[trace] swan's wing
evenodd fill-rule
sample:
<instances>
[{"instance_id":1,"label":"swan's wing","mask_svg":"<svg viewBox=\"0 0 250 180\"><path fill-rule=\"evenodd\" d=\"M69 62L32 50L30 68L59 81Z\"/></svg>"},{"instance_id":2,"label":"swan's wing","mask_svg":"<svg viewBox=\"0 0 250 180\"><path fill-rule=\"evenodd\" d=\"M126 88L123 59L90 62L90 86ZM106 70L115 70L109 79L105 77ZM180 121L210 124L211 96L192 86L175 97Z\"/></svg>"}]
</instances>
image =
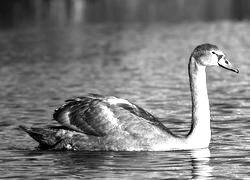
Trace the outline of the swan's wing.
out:
<instances>
[{"instance_id":1,"label":"swan's wing","mask_svg":"<svg viewBox=\"0 0 250 180\"><path fill-rule=\"evenodd\" d=\"M90 94L90 95L67 100L65 104L57 109L55 111L53 118L57 121L64 126L74 130L82 132L86 134L98 136L103 136L107 134L114 129L118 129L128 131L143 131L143 129L157 128L159 129L168 131L170 133L166 127L156 118L152 115L146 111L136 105L131 103L126 100L113 97L107 97L99 95L94 94Z\"/></svg>"}]
</instances>

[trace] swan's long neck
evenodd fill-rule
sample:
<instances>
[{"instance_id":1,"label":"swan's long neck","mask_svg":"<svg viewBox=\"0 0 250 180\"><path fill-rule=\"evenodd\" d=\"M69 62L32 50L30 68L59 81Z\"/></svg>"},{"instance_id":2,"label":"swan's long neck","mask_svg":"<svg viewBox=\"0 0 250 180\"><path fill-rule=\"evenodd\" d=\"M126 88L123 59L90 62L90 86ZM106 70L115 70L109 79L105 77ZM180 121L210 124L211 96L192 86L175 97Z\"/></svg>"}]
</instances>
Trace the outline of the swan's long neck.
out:
<instances>
[{"instance_id":1,"label":"swan's long neck","mask_svg":"<svg viewBox=\"0 0 250 180\"><path fill-rule=\"evenodd\" d=\"M191 128L186 140L187 140L188 147L189 146L193 148L201 148L208 147L211 138L210 121L210 116L209 103L206 84L206 75L205 66L199 65L192 56L191 56L189 64L189 74L190 86L192 102L192 123Z\"/></svg>"}]
</instances>

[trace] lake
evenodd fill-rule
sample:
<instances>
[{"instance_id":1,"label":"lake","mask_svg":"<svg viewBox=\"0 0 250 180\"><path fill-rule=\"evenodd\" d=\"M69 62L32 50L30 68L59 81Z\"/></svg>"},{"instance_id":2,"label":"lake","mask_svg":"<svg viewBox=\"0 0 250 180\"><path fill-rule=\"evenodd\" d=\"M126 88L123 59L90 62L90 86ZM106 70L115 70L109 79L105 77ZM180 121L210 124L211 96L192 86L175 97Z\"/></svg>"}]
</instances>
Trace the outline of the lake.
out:
<instances>
[{"instance_id":1,"label":"lake","mask_svg":"<svg viewBox=\"0 0 250 180\"><path fill-rule=\"evenodd\" d=\"M0 178L29 179L159 179L249 179L250 165L250 83L250 21L239 22L227 20L210 22L152 23L138 23L134 22L114 23L94 23L66 26L22 26L0 30L0 109L0 127ZM146 152L88 152L42 151L36 150L37 144L26 134L17 127L20 125L37 126L57 123L51 119L54 110L63 103L65 99L90 93L97 93L124 98L142 107L157 116L161 117L161 121L175 133L184 135L189 132L191 117L191 104L189 88L187 65L190 54L194 47L205 42L216 44L225 52L229 60L240 68L240 74L233 73L220 68L207 68L207 85L210 102L212 137L209 149L188 151Z\"/></svg>"}]
</instances>

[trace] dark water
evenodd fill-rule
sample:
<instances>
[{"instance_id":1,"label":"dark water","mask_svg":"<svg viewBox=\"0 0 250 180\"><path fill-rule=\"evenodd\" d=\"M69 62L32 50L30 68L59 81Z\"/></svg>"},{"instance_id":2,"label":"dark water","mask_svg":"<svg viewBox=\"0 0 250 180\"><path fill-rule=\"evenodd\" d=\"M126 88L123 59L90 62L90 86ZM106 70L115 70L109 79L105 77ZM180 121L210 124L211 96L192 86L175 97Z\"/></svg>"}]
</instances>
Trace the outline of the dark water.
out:
<instances>
[{"instance_id":1,"label":"dark water","mask_svg":"<svg viewBox=\"0 0 250 180\"><path fill-rule=\"evenodd\" d=\"M223 20L243 20L250 19L250 2L247 0L189 0L188 1L182 0L121 0L62 0L1 0L0 3L0 27L10 28L11 27L27 25L35 26L39 25L47 27L53 25L68 25L90 23L110 22L114 23L129 22L142 22L146 23L155 22L178 22L200 20L206 21Z\"/></svg>"},{"instance_id":2,"label":"dark water","mask_svg":"<svg viewBox=\"0 0 250 180\"><path fill-rule=\"evenodd\" d=\"M128 22L120 23L93 23L53 26L40 25L30 26L19 26L0 30L0 140L0 178L47 179L51 178L56 179L163 179L249 179L250 165L250 124L250 35L250 22L246 21L238 22L224 20L213 22L149 23ZM34 148L38 145L28 135L18 129L18 125L27 125L34 126L56 123L50 119L53 112L67 98L84 95L89 92L116 96L130 100L156 115L162 117L161 121L175 133L186 134L190 126L190 111L191 107L187 69L188 57L195 46L205 42L217 44L227 55L229 60L238 66L241 73L237 75L219 68L211 68L207 70L208 76L208 88L212 121L212 139L209 149L190 151L149 152L60 152L38 151Z\"/></svg>"}]
</instances>

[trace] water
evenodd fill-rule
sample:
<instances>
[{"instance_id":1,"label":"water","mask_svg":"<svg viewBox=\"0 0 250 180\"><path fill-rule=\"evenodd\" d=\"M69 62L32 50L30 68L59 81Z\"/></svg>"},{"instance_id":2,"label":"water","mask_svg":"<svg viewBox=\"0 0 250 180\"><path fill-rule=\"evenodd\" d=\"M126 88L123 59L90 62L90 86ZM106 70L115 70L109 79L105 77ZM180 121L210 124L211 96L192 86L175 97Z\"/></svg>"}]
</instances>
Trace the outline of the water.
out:
<instances>
[{"instance_id":1,"label":"water","mask_svg":"<svg viewBox=\"0 0 250 180\"><path fill-rule=\"evenodd\" d=\"M197 22L187 23L124 23L118 24L110 23L88 24L63 27L59 26L52 27L40 26L29 27L23 26L0 31L0 110L0 127L0 178L43 179L49 178L58 179L66 178L71 179L166 179L170 178L183 179L249 179L250 163L250 128L249 124L250 118L250 70L250 22L219 21L208 23ZM175 133L186 134L190 126L190 111L191 107L187 69L187 63L191 52L196 45L206 42L210 42L218 45L227 55L229 60L238 66L240 70L240 75L218 68L211 68L207 70L208 76L208 89L211 107L212 127L212 139L209 149L192 151L146 152L61 152L39 151L34 148L38 145L28 135L18 129L18 125L27 125L34 126L52 124L51 116L54 110L67 98L84 95L89 92L121 97L129 100L139 105L155 115L161 117L162 122Z\"/></svg>"}]
</instances>

